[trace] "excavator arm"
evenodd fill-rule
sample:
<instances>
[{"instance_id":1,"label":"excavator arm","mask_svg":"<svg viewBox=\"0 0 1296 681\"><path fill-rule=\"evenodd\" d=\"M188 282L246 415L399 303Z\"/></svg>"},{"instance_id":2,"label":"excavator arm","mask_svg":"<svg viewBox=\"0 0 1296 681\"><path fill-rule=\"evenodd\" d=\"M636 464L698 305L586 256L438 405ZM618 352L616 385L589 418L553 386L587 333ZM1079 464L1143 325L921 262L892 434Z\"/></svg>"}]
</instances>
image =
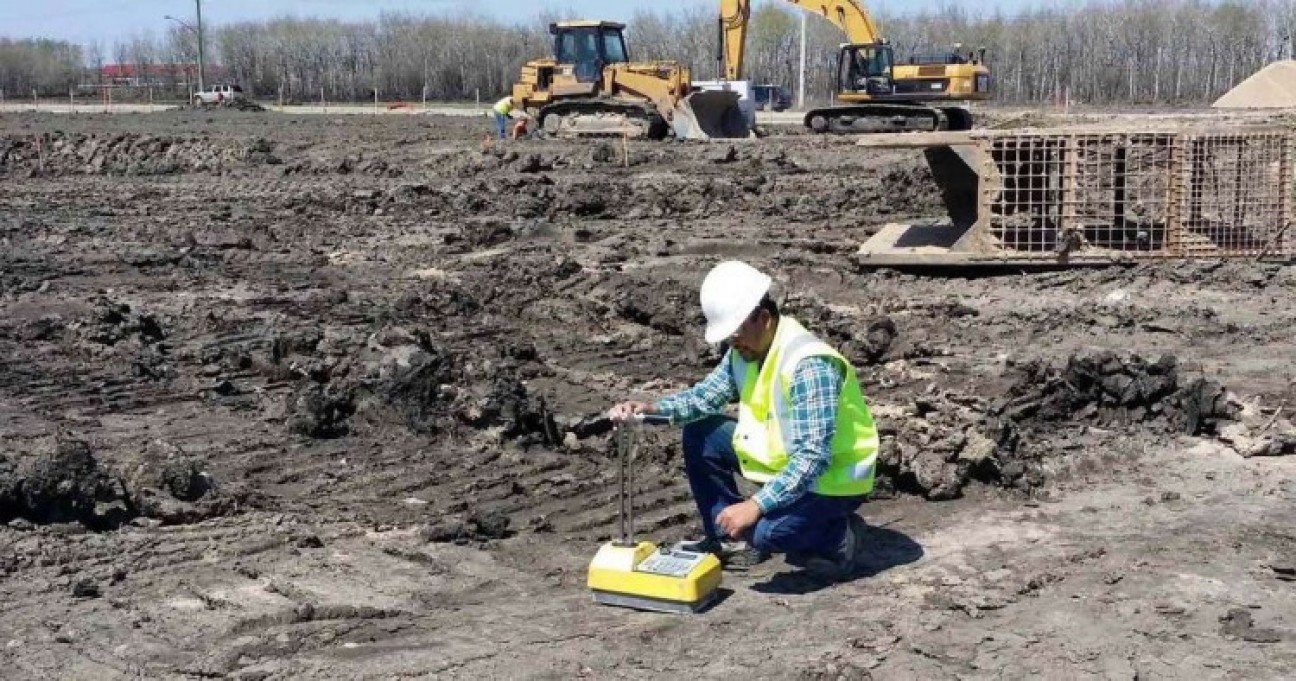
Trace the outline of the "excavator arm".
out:
<instances>
[{"instance_id":1,"label":"excavator arm","mask_svg":"<svg viewBox=\"0 0 1296 681\"><path fill-rule=\"evenodd\" d=\"M721 31L725 79L731 81L741 80L742 66L746 37L750 15L750 0L720 0L720 31Z\"/></svg>"},{"instance_id":2,"label":"excavator arm","mask_svg":"<svg viewBox=\"0 0 1296 681\"><path fill-rule=\"evenodd\" d=\"M878 29L871 16L863 6L854 0L785 0L805 11L817 14L826 19L844 31L849 42L856 44L872 44L880 41ZM720 0L721 9L720 16L726 80L741 80L742 66L747 31L751 8L751 0Z\"/></svg>"}]
</instances>

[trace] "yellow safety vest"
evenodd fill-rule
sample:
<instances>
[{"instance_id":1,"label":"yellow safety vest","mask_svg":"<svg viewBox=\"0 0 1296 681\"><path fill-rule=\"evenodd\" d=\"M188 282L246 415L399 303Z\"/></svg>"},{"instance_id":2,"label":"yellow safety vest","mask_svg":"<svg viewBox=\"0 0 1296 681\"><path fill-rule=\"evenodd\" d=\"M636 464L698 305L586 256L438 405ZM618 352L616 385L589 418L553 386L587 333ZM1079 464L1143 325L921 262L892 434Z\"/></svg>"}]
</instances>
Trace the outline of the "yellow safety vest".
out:
<instances>
[{"instance_id":1,"label":"yellow safety vest","mask_svg":"<svg viewBox=\"0 0 1296 681\"><path fill-rule=\"evenodd\" d=\"M845 358L790 317L781 316L771 347L763 363L747 362L734 350L729 351L730 373L740 392L739 416L733 442L743 476L756 483L766 483L788 464L791 443L787 428L790 417L790 387L796 366L802 359L818 356L834 360L846 373L839 397L835 433L830 446L832 457L829 467L816 481L813 492L828 496L851 496L867 494L873 489L876 458L879 441L874 421L861 393L854 367Z\"/></svg>"},{"instance_id":2,"label":"yellow safety vest","mask_svg":"<svg viewBox=\"0 0 1296 681\"><path fill-rule=\"evenodd\" d=\"M513 108L511 95L510 97L505 97L495 103L493 107L494 112L500 115L508 115Z\"/></svg>"}]
</instances>

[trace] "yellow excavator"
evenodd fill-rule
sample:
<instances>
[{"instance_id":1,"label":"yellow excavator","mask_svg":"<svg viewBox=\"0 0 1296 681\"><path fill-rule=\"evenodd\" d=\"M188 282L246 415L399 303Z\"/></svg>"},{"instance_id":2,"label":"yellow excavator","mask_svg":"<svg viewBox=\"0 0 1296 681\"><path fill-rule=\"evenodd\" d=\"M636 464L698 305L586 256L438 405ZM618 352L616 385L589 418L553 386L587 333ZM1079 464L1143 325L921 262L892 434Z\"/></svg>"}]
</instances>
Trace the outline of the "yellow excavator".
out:
<instances>
[{"instance_id":1,"label":"yellow excavator","mask_svg":"<svg viewBox=\"0 0 1296 681\"><path fill-rule=\"evenodd\" d=\"M676 61L631 62L624 37L625 24L603 21L567 21L550 24L549 30L553 38L553 58L528 61L522 68L519 81L512 86L513 105L526 111L547 137L566 138L612 136L659 139L669 136L691 139L748 137L751 129L739 106L739 93L732 91L698 91L692 86L689 69Z\"/></svg>"},{"instance_id":2,"label":"yellow excavator","mask_svg":"<svg viewBox=\"0 0 1296 681\"><path fill-rule=\"evenodd\" d=\"M945 51L928 54L915 54L897 63L892 46L880 36L877 26L865 8L854 0L786 0L806 11L820 15L842 29L850 42L841 45L837 62L837 105L807 110L803 123L814 132L859 133L972 129L972 113L958 102L991 98L991 75L984 63L984 51L976 55ZM726 79L740 81L750 9L750 0L721 0L720 33Z\"/></svg>"}]
</instances>

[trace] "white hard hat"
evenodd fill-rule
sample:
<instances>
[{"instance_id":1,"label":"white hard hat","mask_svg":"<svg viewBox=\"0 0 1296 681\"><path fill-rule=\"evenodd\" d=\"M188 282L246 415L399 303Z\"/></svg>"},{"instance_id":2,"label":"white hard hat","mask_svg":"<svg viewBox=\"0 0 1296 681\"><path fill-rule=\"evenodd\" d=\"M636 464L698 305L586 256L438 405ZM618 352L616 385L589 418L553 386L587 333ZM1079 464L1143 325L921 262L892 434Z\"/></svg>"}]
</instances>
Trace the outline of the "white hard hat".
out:
<instances>
[{"instance_id":1,"label":"white hard hat","mask_svg":"<svg viewBox=\"0 0 1296 681\"><path fill-rule=\"evenodd\" d=\"M706 276L700 290L701 307L707 321L705 340L709 343L718 343L735 333L748 316L759 304L770 288L771 278L745 263L738 261L725 261L715 266Z\"/></svg>"}]
</instances>

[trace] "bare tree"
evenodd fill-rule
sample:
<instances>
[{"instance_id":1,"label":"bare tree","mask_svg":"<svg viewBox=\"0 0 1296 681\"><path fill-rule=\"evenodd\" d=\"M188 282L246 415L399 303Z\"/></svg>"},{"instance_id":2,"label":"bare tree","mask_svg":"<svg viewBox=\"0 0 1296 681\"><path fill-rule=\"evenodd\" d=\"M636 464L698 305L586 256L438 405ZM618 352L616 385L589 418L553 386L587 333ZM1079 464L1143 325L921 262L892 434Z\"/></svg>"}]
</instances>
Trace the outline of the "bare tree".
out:
<instances>
[{"instance_id":1,"label":"bare tree","mask_svg":"<svg viewBox=\"0 0 1296 681\"><path fill-rule=\"evenodd\" d=\"M917 52L986 49L998 100L1008 102L1046 102L1065 94L1079 102L1197 103L1210 101L1273 59L1291 57L1290 42L1296 31L1296 0L1092 0L1086 4L1062 6L1043 0L1011 16L992 8L974 13L951 3L935 11L904 15L881 12L875 17L901 60ZM213 28L213 60L223 65L232 79L259 96L297 99L368 100L377 92L384 99L464 99L494 97L508 91L526 60L550 56L552 47L547 24L574 15L547 11L525 25L506 25L481 15L387 14L368 22L291 18L229 24ZM689 65L696 80L718 77L718 8L694 7L639 12L628 24L632 58L676 60ZM780 3L761 3L754 10L746 55L746 76L752 79L794 86L799 39L800 10ZM8 89L59 88L84 62L81 53L52 41L0 42L0 80ZM807 95L813 102L831 102L835 89L837 47L846 37L826 20L810 17L807 38ZM116 43L112 51L117 62L147 69L151 63L185 64L196 60L192 36L176 28L159 37L144 33ZM87 51L94 63L102 63L104 50L100 46Z\"/></svg>"},{"instance_id":2,"label":"bare tree","mask_svg":"<svg viewBox=\"0 0 1296 681\"><path fill-rule=\"evenodd\" d=\"M0 39L0 88L9 96L26 96L34 92L39 96L65 95L79 84L81 76L83 57L81 47L67 42L50 40L18 40Z\"/></svg>"}]
</instances>

